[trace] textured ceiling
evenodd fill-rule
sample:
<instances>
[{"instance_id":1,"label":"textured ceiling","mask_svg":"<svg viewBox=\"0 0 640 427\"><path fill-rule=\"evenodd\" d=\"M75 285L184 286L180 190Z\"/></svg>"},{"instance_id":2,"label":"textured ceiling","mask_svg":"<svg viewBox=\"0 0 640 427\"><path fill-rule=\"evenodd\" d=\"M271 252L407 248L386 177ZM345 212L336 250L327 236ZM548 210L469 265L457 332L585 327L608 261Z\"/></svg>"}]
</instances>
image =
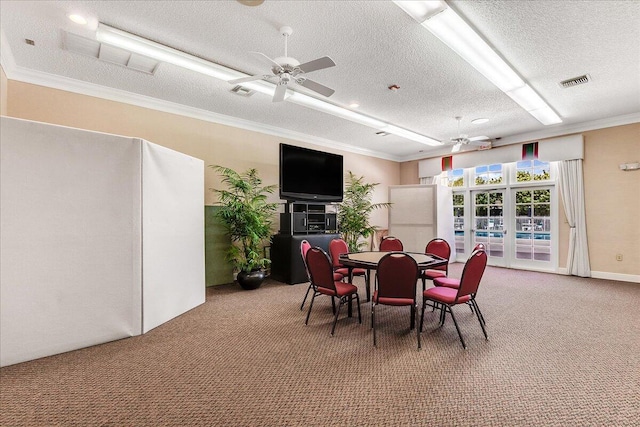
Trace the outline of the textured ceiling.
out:
<instances>
[{"instance_id":1,"label":"textured ceiling","mask_svg":"<svg viewBox=\"0 0 640 427\"><path fill-rule=\"evenodd\" d=\"M390 159L405 160L444 154L449 147L430 147L396 136L377 137L374 129L287 102L274 103L262 93L245 98L229 92L230 84L162 62L153 76L64 50L64 31L94 39L94 31L70 22L65 15L73 12L249 74L268 73L268 65L250 51L260 51L273 58L284 54L284 41L277 29L286 24L294 29L289 41L289 55L305 62L328 54L338 66L308 74L311 79L337 90L328 101L346 107L353 102L360 103L359 112L445 142L458 134L455 116L462 116L461 132L498 138L496 146L534 135L546 136L588 128L590 124L625 119L635 121L640 111L640 1L600 1L449 1L450 6L472 25L562 117L563 124L544 127L391 1L266 1L258 7L246 7L235 1L0 1L0 21L3 34L2 65L10 79L72 86L75 81L101 86L106 94L114 89L193 108L213 117L227 116L281 134ZM565 90L557 82L588 73L592 82ZM469 122L478 116L491 119L487 124L473 125ZM387 89L392 83L401 87L396 92ZM35 40L35 47L25 43L25 39Z\"/></svg>"}]
</instances>

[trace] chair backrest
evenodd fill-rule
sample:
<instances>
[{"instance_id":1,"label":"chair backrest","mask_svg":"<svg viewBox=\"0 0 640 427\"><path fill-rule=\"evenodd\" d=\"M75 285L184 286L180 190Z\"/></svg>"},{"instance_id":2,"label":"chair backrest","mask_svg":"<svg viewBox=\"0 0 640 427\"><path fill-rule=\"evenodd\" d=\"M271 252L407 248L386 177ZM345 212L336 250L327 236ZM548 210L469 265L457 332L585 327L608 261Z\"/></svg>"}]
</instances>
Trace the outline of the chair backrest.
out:
<instances>
[{"instance_id":1,"label":"chair backrest","mask_svg":"<svg viewBox=\"0 0 640 427\"><path fill-rule=\"evenodd\" d=\"M477 243L474 247L472 252L476 250L485 250L486 252L486 247L484 243Z\"/></svg>"},{"instance_id":2,"label":"chair backrest","mask_svg":"<svg viewBox=\"0 0 640 427\"><path fill-rule=\"evenodd\" d=\"M478 288L487 264L487 253L481 249L473 252L466 262L462 274L458 291L457 298L477 293Z\"/></svg>"},{"instance_id":3,"label":"chair backrest","mask_svg":"<svg viewBox=\"0 0 640 427\"><path fill-rule=\"evenodd\" d=\"M342 267L343 266L340 262L339 259L340 254L344 254L349 253L348 244L342 239L332 239L329 244L329 250L331 257L331 261L334 268Z\"/></svg>"},{"instance_id":4,"label":"chair backrest","mask_svg":"<svg viewBox=\"0 0 640 427\"><path fill-rule=\"evenodd\" d=\"M302 240L300 244L300 248L301 254L307 275L309 278L309 272L308 267L306 261L306 255L308 251L311 247L311 244L306 240Z\"/></svg>"},{"instance_id":5,"label":"chair backrest","mask_svg":"<svg viewBox=\"0 0 640 427\"><path fill-rule=\"evenodd\" d=\"M448 262L451 254L451 248L447 241L441 238L435 238L428 242L425 248L425 254L433 254L446 259ZM445 265L437 267L433 267L434 270L439 270L448 271L448 263Z\"/></svg>"},{"instance_id":6,"label":"chair backrest","mask_svg":"<svg viewBox=\"0 0 640 427\"><path fill-rule=\"evenodd\" d=\"M403 245L400 239L392 236L387 236L382 238L379 248L380 251L403 251Z\"/></svg>"},{"instance_id":7,"label":"chair backrest","mask_svg":"<svg viewBox=\"0 0 640 427\"><path fill-rule=\"evenodd\" d=\"M416 261L408 254L401 252L391 252L382 257L379 261L376 274L378 297L390 297L411 299L415 301L416 295L416 287L419 276L419 270Z\"/></svg>"},{"instance_id":8,"label":"chair backrest","mask_svg":"<svg viewBox=\"0 0 640 427\"><path fill-rule=\"evenodd\" d=\"M314 286L334 290L335 292L335 287L333 270L329 256L324 250L319 247L312 247L307 251L306 258L306 263L308 267L311 282Z\"/></svg>"}]
</instances>

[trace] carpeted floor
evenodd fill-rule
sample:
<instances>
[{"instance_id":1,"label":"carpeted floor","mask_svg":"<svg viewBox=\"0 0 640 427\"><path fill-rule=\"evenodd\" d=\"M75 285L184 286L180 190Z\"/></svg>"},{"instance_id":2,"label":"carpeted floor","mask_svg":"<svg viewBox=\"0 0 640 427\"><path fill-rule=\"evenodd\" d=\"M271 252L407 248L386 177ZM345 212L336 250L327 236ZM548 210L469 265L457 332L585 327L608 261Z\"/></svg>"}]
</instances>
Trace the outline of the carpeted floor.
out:
<instances>
[{"instance_id":1,"label":"carpeted floor","mask_svg":"<svg viewBox=\"0 0 640 427\"><path fill-rule=\"evenodd\" d=\"M450 317L443 328L437 328L437 316L427 311L422 350L418 352L415 332L409 332L409 308L380 307L378 311L378 348L373 348L369 303L362 302L363 325L341 314L334 337L329 336L332 316L328 297L317 299L308 327L304 325L305 312L298 310L307 285L290 286L271 281L254 291L243 291L235 284L207 289L207 303L143 335L0 369L0 426L516 426L637 426L640 414L640 285L487 267L477 299L487 321L489 341L485 341L477 321L466 305L455 310L469 349L462 349ZM463 264L452 265L451 276L458 277ZM356 279L361 291L364 297L363 279Z\"/></svg>"}]
</instances>

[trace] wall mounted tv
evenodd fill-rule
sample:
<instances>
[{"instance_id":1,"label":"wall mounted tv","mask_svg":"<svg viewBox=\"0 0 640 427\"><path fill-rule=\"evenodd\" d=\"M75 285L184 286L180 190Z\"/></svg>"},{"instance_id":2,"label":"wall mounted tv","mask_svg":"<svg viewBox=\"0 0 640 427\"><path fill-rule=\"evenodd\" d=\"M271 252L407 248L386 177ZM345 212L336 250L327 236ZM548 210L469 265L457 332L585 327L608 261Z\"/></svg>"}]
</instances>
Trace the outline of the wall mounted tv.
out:
<instances>
[{"instance_id":1,"label":"wall mounted tv","mask_svg":"<svg viewBox=\"0 0 640 427\"><path fill-rule=\"evenodd\" d=\"M342 202L343 197L343 156L294 146L280 143L280 181L280 198L284 200L296 201Z\"/></svg>"}]
</instances>

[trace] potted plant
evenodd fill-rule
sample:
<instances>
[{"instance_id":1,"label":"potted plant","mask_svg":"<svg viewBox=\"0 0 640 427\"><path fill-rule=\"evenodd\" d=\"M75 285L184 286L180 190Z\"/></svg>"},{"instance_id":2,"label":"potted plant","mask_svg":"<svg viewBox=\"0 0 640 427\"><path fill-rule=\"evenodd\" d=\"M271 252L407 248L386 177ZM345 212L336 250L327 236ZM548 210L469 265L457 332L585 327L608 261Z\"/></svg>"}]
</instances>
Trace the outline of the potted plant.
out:
<instances>
[{"instance_id":1,"label":"potted plant","mask_svg":"<svg viewBox=\"0 0 640 427\"><path fill-rule=\"evenodd\" d=\"M216 213L232 240L232 246L227 250L226 258L233 266L237 273L238 283L245 289L255 289L259 287L266 277L264 269L270 264L270 260L264 256L264 245L272 234L273 217L277 209L277 203L267 203L267 195L273 193L276 185L263 185L256 169L252 169L239 173L229 168L218 166L212 166L222 177L222 184L226 185L227 189L213 189L217 194L221 207Z\"/></svg>"},{"instance_id":2,"label":"potted plant","mask_svg":"<svg viewBox=\"0 0 640 427\"><path fill-rule=\"evenodd\" d=\"M355 252L360 251L365 244L362 240L373 234L377 228L369 223L370 214L377 209L391 207L391 203L371 203L373 191L379 183L366 183L363 176L357 177L349 170L344 193L343 201L338 205L338 216L339 230L347 244L350 252Z\"/></svg>"}]
</instances>

